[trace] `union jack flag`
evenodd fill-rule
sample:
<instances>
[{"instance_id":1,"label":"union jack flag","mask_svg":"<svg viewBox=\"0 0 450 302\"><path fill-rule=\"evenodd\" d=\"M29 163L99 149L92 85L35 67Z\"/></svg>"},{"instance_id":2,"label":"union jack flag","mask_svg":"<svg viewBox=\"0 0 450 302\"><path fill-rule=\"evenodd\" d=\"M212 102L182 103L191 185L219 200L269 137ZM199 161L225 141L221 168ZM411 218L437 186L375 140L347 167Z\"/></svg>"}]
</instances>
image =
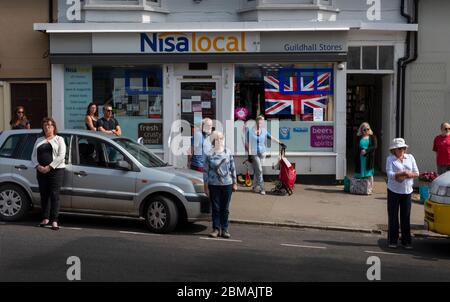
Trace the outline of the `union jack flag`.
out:
<instances>
[{"instance_id":1,"label":"union jack flag","mask_svg":"<svg viewBox=\"0 0 450 302\"><path fill-rule=\"evenodd\" d=\"M327 94L330 94L330 87L331 72L325 72L321 73L317 73L305 74L300 76L300 90L298 86L297 76L289 77L287 82L280 90L280 82L278 78L272 75L264 76L265 92L265 115L288 115L301 114L305 116L305 119L309 120L309 116L312 116L314 108L322 108L326 109L328 99ZM314 85L315 79L314 75L317 75L316 86ZM314 91L323 93L314 94Z\"/></svg>"}]
</instances>

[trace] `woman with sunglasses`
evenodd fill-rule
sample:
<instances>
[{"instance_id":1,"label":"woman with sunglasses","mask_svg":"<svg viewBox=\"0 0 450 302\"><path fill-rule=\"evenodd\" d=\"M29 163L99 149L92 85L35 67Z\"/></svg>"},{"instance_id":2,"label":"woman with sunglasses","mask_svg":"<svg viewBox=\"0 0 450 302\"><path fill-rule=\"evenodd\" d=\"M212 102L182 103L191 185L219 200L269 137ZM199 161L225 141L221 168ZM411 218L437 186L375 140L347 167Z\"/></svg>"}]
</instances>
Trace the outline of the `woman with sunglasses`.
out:
<instances>
[{"instance_id":1,"label":"woman with sunglasses","mask_svg":"<svg viewBox=\"0 0 450 302\"><path fill-rule=\"evenodd\" d=\"M11 128L14 129L30 129L30 123L27 118L25 114L25 110L23 106L19 106L15 108L14 116L10 122Z\"/></svg>"},{"instance_id":2,"label":"woman with sunglasses","mask_svg":"<svg viewBox=\"0 0 450 302\"><path fill-rule=\"evenodd\" d=\"M412 243L410 227L411 195L413 188L414 177L418 177L419 171L414 156L406 153L408 146L403 138L394 138L389 148L391 153L388 157L386 163L386 172L388 177L387 192L388 228L388 248L397 248L399 233L399 211L400 213L401 243L405 249L412 249L411 243Z\"/></svg>"},{"instance_id":3,"label":"woman with sunglasses","mask_svg":"<svg viewBox=\"0 0 450 302\"><path fill-rule=\"evenodd\" d=\"M441 124L441 134L435 137L433 145L433 151L436 152L437 170L439 175L443 174L448 171L450 171L450 123L446 122Z\"/></svg>"},{"instance_id":4,"label":"woman with sunglasses","mask_svg":"<svg viewBox=\"0 0 450 302\"><path fill-rule=\"evenodd\" d=\"M374 174L375 152L377 148L377 141L376 137L373 133L370 126L366 121L360 125L356 136L360 139L357 142L355 155L355 178L367 178L373 188L374 179L373 178Z\"/></svg>"}]
</instances>

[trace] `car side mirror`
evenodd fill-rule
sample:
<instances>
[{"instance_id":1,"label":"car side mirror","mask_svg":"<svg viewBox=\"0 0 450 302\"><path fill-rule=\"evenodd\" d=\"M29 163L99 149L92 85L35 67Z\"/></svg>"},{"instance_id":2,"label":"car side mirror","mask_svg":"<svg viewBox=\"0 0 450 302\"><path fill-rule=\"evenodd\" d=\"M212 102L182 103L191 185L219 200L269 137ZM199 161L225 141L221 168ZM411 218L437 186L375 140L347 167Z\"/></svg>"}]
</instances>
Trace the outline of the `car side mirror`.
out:
<instances>
[{"instance_id":1,"label":"car side mirror","mask_svg":"<svg viewBox=\"0 0 450 302\"><path fill-rule=\"evenodd\" d=\"M122 161L118 161L115 166L116 166L116 168L126 171L131 171L132 169L131 165L126 161L124 160L120 160Z\"/></svg>"},{"instance_id":2,"label":"car side mirror","mask_svg":"<svg viewBox=\"0 0 450 302\"><path fill-rule=\"evenodd\" d=\"M144 138L143 137L139 137L137 140L137 144L138 143L142 145L144 145Z\"/></svg>"}]
</instances>

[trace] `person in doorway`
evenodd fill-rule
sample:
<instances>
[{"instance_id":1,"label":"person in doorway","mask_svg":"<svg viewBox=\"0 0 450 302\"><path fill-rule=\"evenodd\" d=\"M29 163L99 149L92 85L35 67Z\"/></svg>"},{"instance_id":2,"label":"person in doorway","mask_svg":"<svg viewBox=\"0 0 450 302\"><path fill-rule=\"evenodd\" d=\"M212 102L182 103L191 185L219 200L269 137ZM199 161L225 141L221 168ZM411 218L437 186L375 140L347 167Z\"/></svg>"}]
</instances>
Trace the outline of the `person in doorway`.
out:
<instances>
[{"instance_id":1,"label":"person in doorway","mask_svg":"<svg viewBox=\"0 0 450 302\"><path fill-rule=\"evenodd\" d=\"M450 123L446 122L441 124L441 134L435 137L433 145L433 151L436 152L437 172L440 175L450 170Z\"/></svg>"},{"instance_id":2,"label":"person in doorway","mask_svg":"<svg viewBox=\"0 0 450 302\"><path fill-rule=\"evenodd\" d=\"M201 129L196 129L196 130L193 136L191 148L191 153L189 157L190 167L191 169L196 171L203 172L204 162L205 157L210 151L212 147L210 137L212 130L213 125L213 121L209 118L204 118L201 125Z\"/></svg>"},{"instance_id":3,"label":"person in doorway","mask_svg":"<svg viewBox=\"0 0 450 302\"><path fill-rule=\"evenodd\" d=\"M95 103L91 102L88 106L85 118L85 122L86 128L87 130L96 131L97 131L98 123L98 116L97 107Z\"/></svg>"},{"instance_id":4,"label":"person in doorway","mask_svg":"<svg viewBox=\"0 0 450 302\"><path fill-rule=\"evenodd\" d=\"M43 219L39 226L44 227L52 222L52 230L59 230L58 221L60 202L59 197L60 189L63 184L65 164L66 146L64 139L56 134L58 133L55 121L51 117L43 118L42 124L43 136L37 139L32 152L32 162L37 171L37 177L41 199L41 206L43 213Z\"/></svg>"},{"instance_id":5,"label":"person in doorway","mask_svg":"<svg viewBox=\"0 0 450 302\"><path fill-rule=\"evenodd\" d=\"M399 211L400 213L401 241L404 248L408 249L412 249L412 243L410 227L411 199L411 194L413 191L413 181L414 177L418 177L419 171L414 156L406 153L408 146L403 138L394 138L389 148L391 153L387 158L386 163L386 171L388 178L387 190L388 230L388 248L397 248L399 233Z\"/></svg>"},{"instance_id":6,"label":"person in doorway","mask_svg":"<svg viewBox=\"0 0 450 302\"><path fill-rule=\"evenodd\" d=\"M204 190L210 199L212 207L212 215L213 231L209 236L215 238L220 236L226 238L230 238L231 236L228 229L229 225L228 216L229 218L229 206L231 199L232 192L237 190L237 181L234 157L229 150L225 148L225 138L223 133L215 131L211 134L212 144L213 147L210 153L206 155L204 165L203 177L204 181Z\"/></svg>"},{"instance_id":7,"label":"person in doorway","mask_svg":"<svg viewBox=\"0 0 450 302\"><path fill-rule=\"evenodd\" d=\"M22 106L17 106L14 112L14 116L10 122L11 129L15 130L22 129L30 129L31 127L30 123L25 114L25 108Z\"/></svg>"},{"instance_id":8,"label":"person in doorway","mask_svg":"<svg viewBox=\"0 0 450 302\"><path fill-rule=\"evenodd\" d=\"M357 133L358 140L356 145L355 172L354 178L367 178L373 188L374 178L373 179L374 174L375 152L377 148L377 139L368 123L364 121L360 126Z\"/></svg>"},{"instance_id":9,"label":"person in doorway","mask_svg":"<svg viewBox=\"0 0 450 302\"><path fill-rule=\"evenodd\" d=\"M121 136L121 128L118 122L113 116L113 110L112 106L108 103L104 105L104 116L98 120L98 131L100 131L104 133L112 134L117 136Z\"/></svg>"},{"instance_id":10,"label":"person in doorway","mask_svg":"<svg viewBox=\"0 0 450 302\"><path fill-rule=\"evenodd\" d=\"M282 148L286 148L286 145L270 134L264 126L264 117L260 115L256 119L256 123L254 128L248 129L246 134L247 140L245 148L249 155L249 160L252 164L254 172L253 187L253 192L257 193L260 188L259 194L266 195L263 176L263 168L264 160L266 156L267 148L266 144L268 139L272 140L279 144Z\"/></svg>"}]
</instances>

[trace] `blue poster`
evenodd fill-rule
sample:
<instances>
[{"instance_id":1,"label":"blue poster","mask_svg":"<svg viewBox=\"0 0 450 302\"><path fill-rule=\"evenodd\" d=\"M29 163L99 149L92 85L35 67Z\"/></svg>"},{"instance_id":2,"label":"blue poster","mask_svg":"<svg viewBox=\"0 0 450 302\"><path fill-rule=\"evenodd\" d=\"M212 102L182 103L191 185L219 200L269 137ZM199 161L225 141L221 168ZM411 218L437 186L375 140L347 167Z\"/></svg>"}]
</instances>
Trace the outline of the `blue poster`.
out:
<instances>
[{"instance_id":1,"label":"blue poster","mask_svg":"<svg viewBox=\"0 0 450 302\"><path fill-rule=\"evenodd\" d=\"M65 129L85 129L85 123L84 121L88 104L92 101L93 92L92 85L92 67L89 65L65 65L64 78L64 125Z\"/></svg>"}]
</instances>

